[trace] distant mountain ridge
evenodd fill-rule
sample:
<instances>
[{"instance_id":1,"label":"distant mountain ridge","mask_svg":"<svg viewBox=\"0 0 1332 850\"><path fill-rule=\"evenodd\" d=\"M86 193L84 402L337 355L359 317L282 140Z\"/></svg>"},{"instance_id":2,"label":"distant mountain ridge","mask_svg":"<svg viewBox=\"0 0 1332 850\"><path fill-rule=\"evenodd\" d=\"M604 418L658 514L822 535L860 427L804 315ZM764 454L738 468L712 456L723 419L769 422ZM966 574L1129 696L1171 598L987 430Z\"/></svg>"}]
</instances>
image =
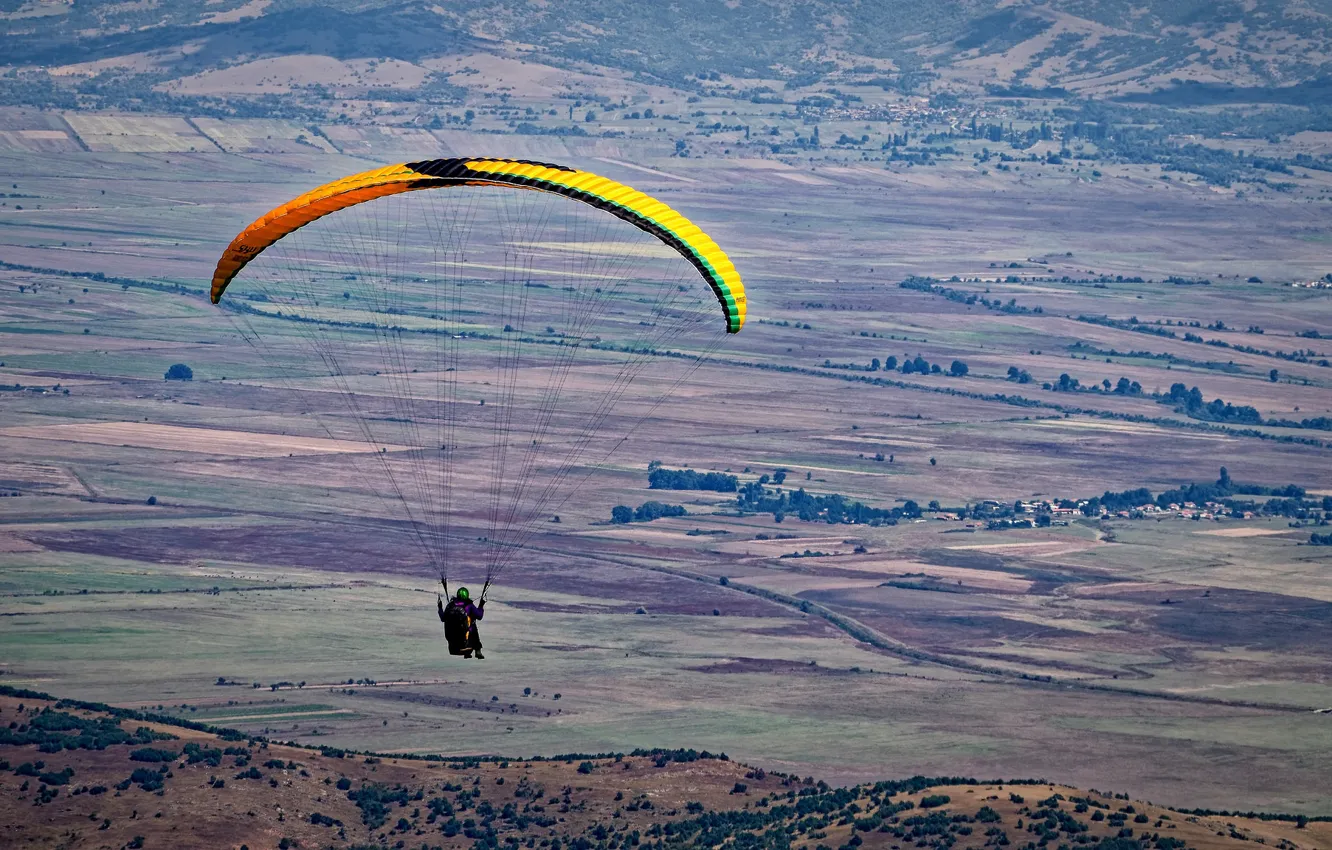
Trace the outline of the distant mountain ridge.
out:
<instances>
[{"instance_id":1,"label":"distant mountain ridge","mask_svg":"<svg viewBox=\"0 0 1332 850\"><path fill-rule=\"evenodd\" d=\"M804 85L888 80L910 89L929 79L966 88L999 85L1055 86L1089 94L1125 94L1162 88L1177 80L1251 87L1292 85L1332 74L1332 0L1142 0L933 0L786 0L782 2L679 0L668 5L611 0L544 0L540 2L459 1L443 5L335 1L315 4L276 0L165 0L146 9L143 4L68 4L46 0L0 0L0 55L9 66L56 66L150 53L165 76L222 67L255 58L302 54L415 61L508 43L528 46L535 61L602 66L675 86L696 85L701 76Z\"/></svg>"}]
</instances>

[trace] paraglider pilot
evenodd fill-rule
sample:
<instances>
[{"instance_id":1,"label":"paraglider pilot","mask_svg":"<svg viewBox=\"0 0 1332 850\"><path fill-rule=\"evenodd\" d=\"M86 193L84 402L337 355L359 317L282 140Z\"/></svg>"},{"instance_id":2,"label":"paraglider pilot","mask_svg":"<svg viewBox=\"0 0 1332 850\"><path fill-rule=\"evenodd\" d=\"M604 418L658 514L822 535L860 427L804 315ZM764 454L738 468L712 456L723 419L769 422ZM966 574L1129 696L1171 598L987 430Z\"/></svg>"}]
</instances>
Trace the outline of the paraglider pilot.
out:
<instances>
[{"instance_id":1,"label":"paraglider pilot","mask_svg":"<svg viewBox=\"0 0 1332 850\"><path fill-rule=\"evenodd\" d=\"M460 587L447 605L443 602L443 596L437 595L438 615L444 627L450 654L470 658L484 659L477 624L484 616L484 597L478 605L471 602L468 588Z\"/></svg>"}]
</instances>

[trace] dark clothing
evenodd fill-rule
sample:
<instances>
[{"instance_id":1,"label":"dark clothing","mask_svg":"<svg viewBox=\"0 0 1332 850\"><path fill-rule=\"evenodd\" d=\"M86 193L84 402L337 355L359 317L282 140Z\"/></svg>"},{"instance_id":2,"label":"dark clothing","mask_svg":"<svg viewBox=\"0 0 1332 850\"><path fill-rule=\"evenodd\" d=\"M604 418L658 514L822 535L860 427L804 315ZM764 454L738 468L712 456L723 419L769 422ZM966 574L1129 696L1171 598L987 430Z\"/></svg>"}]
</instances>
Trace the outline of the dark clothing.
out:
<instances>
[{"instance_id":1,"label":"dark clothing","mask_svg":"<svg viewBox=\"0 0 1332 850\"><path fill-rule=\"evenodd\" d=\"M438 599L438 614L445 627L445 634L450 654L462 655L481 650L482 646L476 623L484 617L484 607L475 605L469 600L460 599L455 597L446 607L442 599Z\"/></svg>"}]
</instances>

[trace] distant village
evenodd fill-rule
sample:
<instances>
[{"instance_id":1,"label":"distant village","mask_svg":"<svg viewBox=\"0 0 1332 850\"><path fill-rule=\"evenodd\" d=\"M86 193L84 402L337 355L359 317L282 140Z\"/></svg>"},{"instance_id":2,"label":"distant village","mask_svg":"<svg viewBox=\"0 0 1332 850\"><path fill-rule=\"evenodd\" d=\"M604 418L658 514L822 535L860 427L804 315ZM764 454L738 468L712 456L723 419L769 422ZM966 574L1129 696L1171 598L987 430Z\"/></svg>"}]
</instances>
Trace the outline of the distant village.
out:
<instances>
[{"instance_id":1,"label":"distant village","mask_svg":"<svg viewBox=\"0 0 1332 850\"><path fill-rule=\"evenodd\" d=\"M1192 501L1172 502L1162 506L1150 500L1134 507L1111 510L1100 504L1098 500L1061 500L1017 501L1012 505L1013 517L990 519L982 524L990 530L1055 526L1067 526L1073 518L1112 519L1174 518L1201 521L1250 520L1260 515L1251 510L1231 508L1220 502L1210 500L1198 503ZM966 521L966 517L954 512L942 511L933 515L936 520ZM1004 508L1003 504L992 500L981 502L981 507ZM967 527L981 527L982 523L967 521Z\"/></svg>"}]
</instances>

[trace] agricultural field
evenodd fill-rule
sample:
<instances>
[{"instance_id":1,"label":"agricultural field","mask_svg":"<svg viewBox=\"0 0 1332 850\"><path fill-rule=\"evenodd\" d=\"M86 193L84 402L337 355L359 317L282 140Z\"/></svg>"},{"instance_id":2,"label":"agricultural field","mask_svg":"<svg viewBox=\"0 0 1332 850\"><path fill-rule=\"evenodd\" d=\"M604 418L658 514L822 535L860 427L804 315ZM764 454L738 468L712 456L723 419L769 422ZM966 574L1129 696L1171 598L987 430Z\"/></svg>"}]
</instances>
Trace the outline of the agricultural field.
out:
<instances>
[{"instance_id":1,"label":"agricultural field","mask_svg":"<svg viewBox=\"0 0 1332 850\"><path fill-rule=\"evenodd\" d=\"M258 120L76 117L10 110L0 153L0 316L0 683L149 710L300 743L399 753L534 755L686 746L836 783L904 776L1028 776L1181 806L1323 814L1332 802L1332 547L1310 545L1332 495L1331 430L1314 420L1332 415L1332 290L1290 286L1326 275L1326 235L1308 215L1315 192L1236 194L1128 164L1094 177L1061 165L983 174L971 164L925 168L735 156L678 157L665 141L501 135L462 129L391 133L346 124L321 135ZM383 423L369 440L346 417L315 357L298 353L304 326L262 300L243 313L207 303L212 264L235 233L266 210L320 183L388 161L469 152L560 161L631 184L687 214L727 249L747 283L750 319L559 508L560 523L542 522L491 591L484 663L447 657L434 611L435 567L374 479L376 464L404 467L423 450L386 396L434 373L384 373L367 343L348 364L349 387ZM993 527L982 510L1216 483L1223 467L1253 508L1058 513L1047 527ZM896 514L891 522L831 522L737 501L751 484L764 499L798 490ZM742 493L647 488L650 463L735 476ZM481 517L462 515L453 533L451 577L485 558ZM656 500L684 506L685 516L612 524L612 509ZM1249 413L1215 415L1168 396L1177 382ZM550 236L528 244L552 278L565 243ZM1290 484L1300 489L1303 517L1263 508ZM609 380L593 363L569 387L589 394ZM502 334L499 314L476 311L470 331ZM462 369L450 380L484 398L484 375ZM940 365L939 371L887 371L888 358ZM410 311L402 326L426 332L441 320ZM192 381L163 380L177 362L192 369ZM550 439L570 436L577 423L555 421ZM516 406L542 389L520 382ZM406 345L424 361L434 342Z\"/></svg>"}]
</instances>

